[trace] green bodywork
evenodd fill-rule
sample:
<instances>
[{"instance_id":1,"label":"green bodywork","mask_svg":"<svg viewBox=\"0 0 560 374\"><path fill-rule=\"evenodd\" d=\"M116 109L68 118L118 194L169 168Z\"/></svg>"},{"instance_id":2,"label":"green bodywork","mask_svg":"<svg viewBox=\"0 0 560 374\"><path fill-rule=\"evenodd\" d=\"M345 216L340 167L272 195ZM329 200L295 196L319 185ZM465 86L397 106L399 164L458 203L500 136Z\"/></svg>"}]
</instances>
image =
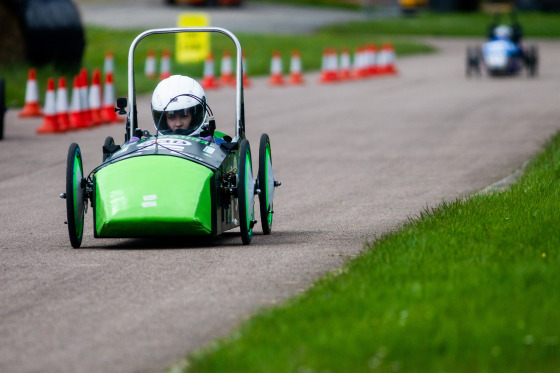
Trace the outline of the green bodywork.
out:
<instances>
[{"instance_id":1,"label":"green bodywork","mask_svg":"<svg viewBox=\"0 0 560 374\"><path fill-rule=\"evenodd\" d=\"M179 157L160 155L146 155L141 157L133 157L116 162L99 170L94 176L95 216L95 232L97 237L126 237L208 235L212 233L213 212L212 193L214 172L205 166L192 162L187 162Z\"/></svg>"}]
</instances>

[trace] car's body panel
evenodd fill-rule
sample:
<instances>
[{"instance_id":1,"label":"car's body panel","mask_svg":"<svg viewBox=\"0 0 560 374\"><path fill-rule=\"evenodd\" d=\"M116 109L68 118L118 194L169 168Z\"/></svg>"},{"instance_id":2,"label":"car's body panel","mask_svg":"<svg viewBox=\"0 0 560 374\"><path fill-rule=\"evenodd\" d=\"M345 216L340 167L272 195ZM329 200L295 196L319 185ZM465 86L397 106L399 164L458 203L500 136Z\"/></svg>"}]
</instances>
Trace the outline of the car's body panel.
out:
<instances>
[{"instance_id":1,"label":"car's body panel","mask_svg":"<svg viewBox=\"0 0 560 374\"><path fill-rule=\"evenodd\" d=\"M214 174L212 170L199 164L187 161L179 157L160 155L151 155L140 157L133 157L117 162L99 170L95 175L94 181L95 199L95 230L98 237L129 237L183 235L203 235L212 233L212 206L211 187Z\"/></svg>"}]
</instances>

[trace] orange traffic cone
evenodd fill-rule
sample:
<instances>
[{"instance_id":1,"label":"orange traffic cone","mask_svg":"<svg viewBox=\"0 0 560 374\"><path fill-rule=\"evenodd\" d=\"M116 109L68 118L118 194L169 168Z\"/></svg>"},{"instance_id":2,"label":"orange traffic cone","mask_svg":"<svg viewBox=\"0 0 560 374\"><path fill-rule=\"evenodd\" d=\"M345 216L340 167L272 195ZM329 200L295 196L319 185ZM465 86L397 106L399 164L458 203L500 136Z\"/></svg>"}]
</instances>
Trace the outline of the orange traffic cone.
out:
<instances>
[{"instance_id":1,"label":"orange traffic cone","mask_svg":"<svg viewBox=\"0 0 560 374\"><path fill-rule=\"evenodd\" d=\"M338 73L338 62L336 50L330 48L326 48L323 53L321 74L319 80L322 83L329 83L338 81L339 78Z\"/></svg>"},{"instance_id":2,"label":"orange traffic cone","mask_svg":"<svg viewBox=\"0 0 560 374\"><path fill-rule=\"evenodd\" d=\"M354 55L354 60L352 74L353 79L362 79L367 77L369 73L368 72L366 52L364 47L356 47Z\"/></svg>"},{"instance_id":3,"label":"orange traffic cone","mask_svg":"<svg viewBox=\"0 0 560 374\"><path fill-rule=\"evenodd\" d=\"M302 74L302 70L301 57L300 52L297 50L293 50L292 53L290 64L290 83L293 84L303 84L304 82Z\"/></svg>"},{"instance_id":4,"label":"orange traffic cone","mask_svg":"<svg viewBox=\"0 0 560 374\"><path fill-rule=\"evenodd\" d=\"M350 56L348 48L343 48L341 52L340 59L340 79L343 80L347 80L351 78L351 63Z\"/></svg>"},{"instance_id":5,"label":"orange traffic cone","mask_svg":"<svg viewBox=\"0 0 560 374\"><path fill-rule=\"evenodd\" d=\"M365 47L365 55L367 70L367 76L374 76L380 73L378 64L379 60L379 54L375 45L371 44Z\"/></svg>"},{"instance_id":6,"label":"orange traffic cone","mask_svg":"<svg viewBox=\"0 0 560 374\"><path fill-rule=\"evenodd\" d=\"M93 123L91 112L89 105L88 82L88 78L87 69L82 68L80 72L80 88L79 86L80 94L80 102L81 108L83 115L84 123L86 127L92 127Z\"/></svg>"},{"instance_id":7,"label":"orange traffic cone","mask_svg":"<svg viewBox=\"0 0 560 374\"><path fill-rule=\"evenodd\" d=\"M148 50L147 55L145 62L145 68L144 70L145 76L151 79L155 78L156 74L156 66L155 53L152 49Z\"/></svg>"},{"instance_id":8,"label":"orange traffic cone","mask_svg":"<svg viewBox=\"0 0 560 374\"><path fill-rule=\"evenodd\" d=\"M66 85L66 81L65 77L60 77L58 81L58 87L56 93L56 109L57 119L60 131L66 131L70 129L70 125L68 113L68 97Z\"/></svg>"},{"instance_id":9,"label":"orange traffic cone","mask_svg":"<svg viewBox=\"0 0 560 374\"><path fill-rule=\"evenodd\" d=\"M245 52L242 52L242 67L243 73L242 77L243 81L243 87L248 88L246 87L250 87L251 83L250 79L249 79Z\"/></svg>"},{"instance_id":10,"label":"orange traffic cone","mask_svg":"<svg viewBox=\"0 0 560 374\"><path fill-rule=\"evenodd\" d=\"M105 83L103 93L103 103L101 109L101 114L102 122L107 123L112 123L121 122L121 119L117 115L115 111L115 96L113 82L113 77L112 73L107 73L105 76Z\"/></svg>"},{"instance_id":11,"label":"orange traffic cone","mask_svg":"<svg viewBox=\"0 0 560 374\"><path fill-rule=\"evenodd\" d=\"M38 88L36 78L36 71L34 68L30 68L28 74L28 78L26 86L25 102L24 106L18 117L31 117L42 116L42 112L39 106Z\"/></svg>"},{"instance_id":12,"label":"orange traffic cone","mask_svg":"<svg viewBox=\"0 0 560 374\"><path fill-rule=\"evenodd\" d=\"M282 70L283 70L281 56L279 51L274 51L272 56L271 63L271 72L269 80L269 84L273 86L279 86L284 84L284 80Z\"/></svg>"},{"instance_id":13,"label":"orange traffic cone","mask_svg":"<svg viewBox=\"0 0 560 374\"><path fill-rule=\"evenodd\" d=\"M171 53L169 50L164 50L162 54L161 62L160 67L160 80L162 80L170 77L171 75L171 63L170 59Z\"/></svg>"},{"instance_id":14,"label":"orange traffic cone","mask_svg":"<svg viewBox=\"0 0 560 374\"><path fill-rule=\"evenodd\" d=\"M235 85L235 79L232 72L232 63L231 54L229 50L225 50L222 55L221 66L221 74L220 79L222 84L227 85Z\"/></svg>"},{"instance_id":15,"label":"orange traffic cone","mask_svg":"<svg viewBox=\"0 0 560 374\"><path fill-rule=\"evenodd\" d=\"M89 91L88 104L89 102L89 108L92 120L92 125L97 126L102 124L101 109L101 94L100 77L100 73L99 69L95 69L93 73L92 82Z\"/></svg>"},{"instance_id":16,"label":"orange traffic cone","mask_svg":"<svg viewBox=\"0 0 560 374\"><path fill-rule=\"evenodd\" d=\"M80 90L81 84L81 76L78 75L74 77L72 96L69 113L69 117L70 125L69 130L75 130L89 127L85 125L81 102L81 94Z\"/></svg>"},{"instance_id":17,"label":"orange traffic cone","mask_svg":"<svg viewBox=\"0 0 560 374\"><path fill-rule=\"evenodd\" d=\"M105 56L104 65L104 73L110 72L113 73L114 69L114 57L112 51L107 51Z\"/></svg>"},{"instance_id":18,"label":"orange traffic cone","mask_svg":"<svg viewBox=\"0 0 560 374\"><path fill-rule=\"evenodd\" d=\"M57 120L56 109L55 88L54 79L49 77L47 84L47 89L45 101L44 112L44 119L41 127L37 128L36 131L39 134L54 133L59 131Z\"/></svg>"},{"instance_id":19,"label":"orange traffic cone","mask_svg":"<svg viewBox=\"0 0 560 374\"><path fill-rule=\"evenodd\" d=\"M395 59L396 59L394 50L393 46L389 43L388 43L383 46L381 53L382 55L383 66L382 71L383 74L396 74L397 72L395 64Z\"/></svg>"},{"instance_id":20,"label":"orange traffic cone","mask_svg":"<svg viewBox=\"0 0 560 374\"><path fill-rule=\"evenodd\" d=\"M204 67L203 77L201 85L204 89L215 89L219 88L219 84L214 75L214 57L212 52L209 52L205 60Z\"/></svg>"}]
</instances>

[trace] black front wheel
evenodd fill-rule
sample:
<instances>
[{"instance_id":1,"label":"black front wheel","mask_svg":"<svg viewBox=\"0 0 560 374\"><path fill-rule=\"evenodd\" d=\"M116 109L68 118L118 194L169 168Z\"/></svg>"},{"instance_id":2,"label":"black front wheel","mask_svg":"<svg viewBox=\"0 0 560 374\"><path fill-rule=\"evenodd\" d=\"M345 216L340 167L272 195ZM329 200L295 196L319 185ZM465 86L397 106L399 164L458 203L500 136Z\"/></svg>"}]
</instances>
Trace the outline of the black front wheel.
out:
<instances>
[{"instance_id":1,"label":"black front wheel","mask_svg":"<svg viewBox=\"0 0 560 374\"><path fill-rule=\"evenodd\" d=\"M85 181L83 177L82 155L78 144L72 143L68 151L66 179L66 195L67 221L70 241L73 248L79 248L82 242L84 227L84 221L86 205L86 194Z\"/></svg>"},{"instance_id":2,"label":"black front wheel","mask_svg":"<svg viewBox=\"0 0 560 374\"><path fill-rule=\"evenodd\" d=\"M244 245L249 245L250 244L252 237L254 222L254 207L255 185L255 180L253 179L251 154L249 142L245 139L243 139L240 144L240 149L238 165L238 181L237 185L240 227L241 237Z\"/></svg>"},{"instance_id":3,"label":"black front wheel","mask_svg":"<svg viewBox=\"0 0 560 374\"><path fill-rule=\"evenodd\" d=\"M275 181L272 166L272 162L270 141L267 134L262 134L261 136L259 148L259 159L258 184L260 191L259 198L261 223L264 235L269 235L271 232L273 217L273 202L274 190L277 182Z\"/></svg>"}]
</instances>

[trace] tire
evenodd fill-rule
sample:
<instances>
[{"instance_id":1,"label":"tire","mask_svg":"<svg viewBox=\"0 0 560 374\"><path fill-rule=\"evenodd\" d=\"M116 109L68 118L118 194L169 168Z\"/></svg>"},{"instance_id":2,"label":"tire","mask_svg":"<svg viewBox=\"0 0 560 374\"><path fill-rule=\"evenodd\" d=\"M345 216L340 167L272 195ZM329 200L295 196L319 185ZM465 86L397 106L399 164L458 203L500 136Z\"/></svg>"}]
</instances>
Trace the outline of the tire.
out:
<instances>
[{"instance_id":1,"label":"tire","mask_svg":"<svg viewBox=\"0 0 560 374\"><path fill-rule=\"evenodd\" d=\"M84 220L86 203L85 198L85 184L83 180L83 169L81 152L78 144L72 143L68 151L66 179L66 196L67 218L70 242L73 248L79 248L82 242L84 227Z\"/></svg>"},{"instance_id":2,"label":"tire","mask_svg":"<svg viewBox=\"0 0 560 374\"><path fill-rule=\"evenodd\" d=\"M241 236L243 244L248 245L250 244L252 237L254 222L254 208L255 182L253 178L251 154L249 142L245 139L243 139L240 144L240 148L238 166L238 181L237 186L240 228Z\"/></svg>"},{"instance_id":3,"label":"tire","mask_svg":"<svg viewBox=\"0 0 560 374\"><path fill-rule=\"evenodd\" d=\"M105 162L111 155L112 154L107 151L107 147L114 146L115 144L113 137L109 136L105 139L103 147L103 160L101 161Z\"/></svg>"},{"instance_id":4,"label":"tire","mask_svg":"<svg viewBox=\"0 0 560 374\"><path fill-rule=\"evenodd\" d=\"M272 167L271 148L269 138L267 134L262 134L260 139L259 152L258 184L260 191L259 199L261 223L264 235L267 235L271 233L272 222L273 220L273 198L275 186L275 181Z\"/></svg>"},{"instance_id":5,"label":"tire","mask_svg":"<svg viewBox=\"0 0 560 374\"><path fill-rule=\"evenodd\" d=\"M538 51L536 46L532 45L531 45L528 50L528 72L530 77L535 77L538 73Z\"/></svg>"}]
</instances>

